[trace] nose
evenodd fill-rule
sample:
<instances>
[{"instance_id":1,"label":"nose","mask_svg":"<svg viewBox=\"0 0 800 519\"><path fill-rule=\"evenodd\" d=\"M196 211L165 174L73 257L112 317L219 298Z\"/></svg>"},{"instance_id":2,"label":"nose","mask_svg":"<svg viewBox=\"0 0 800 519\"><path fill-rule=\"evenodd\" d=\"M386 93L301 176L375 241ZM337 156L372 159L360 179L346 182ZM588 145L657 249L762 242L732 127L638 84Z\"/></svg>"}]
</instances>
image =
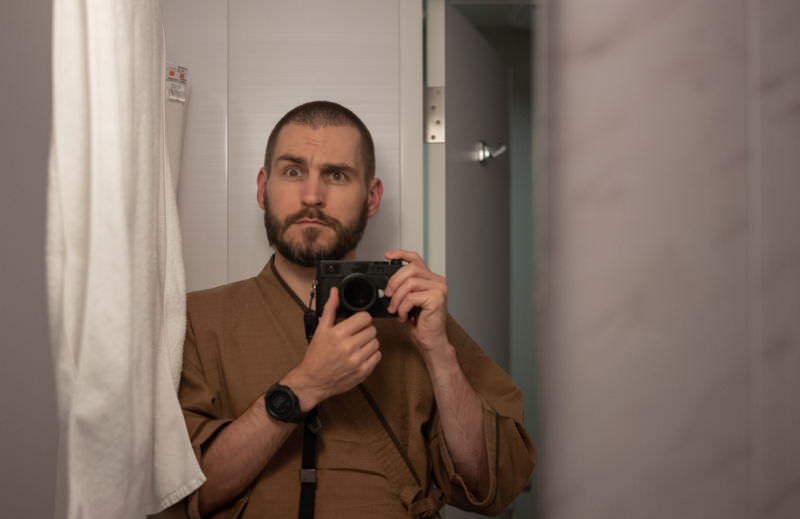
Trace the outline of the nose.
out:
<instances>
[{"instance_id":1,"label":"nose","mask_svg":"<svg viewBox=\"0 0 800 519\"><path fill-rule=\"evenodd\" d=\"M324 206L325 186L319 174L311 173L303 184L302 201L304 205L312 207L320 207Z\"/></svg>"}]
</instances>

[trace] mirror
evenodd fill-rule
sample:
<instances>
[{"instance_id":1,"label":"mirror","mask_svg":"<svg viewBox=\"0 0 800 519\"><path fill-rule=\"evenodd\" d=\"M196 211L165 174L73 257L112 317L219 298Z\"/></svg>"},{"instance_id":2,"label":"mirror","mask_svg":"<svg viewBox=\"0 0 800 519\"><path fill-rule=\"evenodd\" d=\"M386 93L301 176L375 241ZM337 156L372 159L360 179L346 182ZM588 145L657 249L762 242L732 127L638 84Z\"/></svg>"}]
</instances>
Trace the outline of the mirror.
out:
<instances>
[{"instance_id":1,"label":"mirror","mask_svg":"<svg viewBox=\"0 0 800 519\"><path fill-rule=\"evenodd\" d=\"M412 2L391 0L354 2L346 12L335 2L276 2L197 0L162 0L169 62L186 67L192 91L188 107L179 193L188 287L194 289L217 285L254 275L269 254L264 238L261 214L255 202L255 175L259 167L268 130L284 112L295 105L313 98L329 98L350 107L363 118L375 136L379 175L387 188L379 218L370 222L359 256L368 260L397 245L409 224L398 193L408 196L408 156L416 153L423 168L422 156L435 153L432 147L422 148L421 119L410 102L422 107L423 65L423 6L406 18L404 12ZM534 8L531 2L489 3L459 1L450 4L496 55L507 78L507 143L490 136L483 137L493 149L506 144L508 151L496 160L506 163L507 200L502 208L508 240L501 264L506 291L508 329L502 342L509 344L497 361L512 373L526 397L526 424L532 433L535 429L533 288L532 119L532 33ZM429 259L438 243L430 227L437 205L423 202L431 193L429 184L421 187L420 249ZM525 493L517 505L523 517L534 517L531 493ZM408 154L405 147L416 131L420 148ZM453 299L474 300L477 312L494 302L470 297ZM459 233L470 247L474 246L475 235ZM448 97L460 87L447 82ZM448 277L457 275L454 265L447 264ZM408 71L408 62L420 70L417 76ZM409 101L407 90L418 88L419 92ZM487 269L479 275L487 277L499 269Z\"/></svg>"}]
</instances>

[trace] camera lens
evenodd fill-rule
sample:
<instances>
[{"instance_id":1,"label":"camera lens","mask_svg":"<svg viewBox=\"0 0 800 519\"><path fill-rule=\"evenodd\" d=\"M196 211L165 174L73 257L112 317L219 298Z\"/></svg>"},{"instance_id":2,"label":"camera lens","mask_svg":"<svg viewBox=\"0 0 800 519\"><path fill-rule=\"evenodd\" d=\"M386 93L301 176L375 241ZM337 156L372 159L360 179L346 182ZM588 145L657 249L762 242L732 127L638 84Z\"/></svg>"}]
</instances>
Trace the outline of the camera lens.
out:
<instances>
[{"instance_id":1,"label":"camera lens","mask_svg":"<svg viewBox=\"0 0 800 519\"><path fill-rule=\"evenodd\" d=\"M341 282L340 286L341 302L345 307L354 312L364 311L370 308L376 300L377 295L377 291L373 282L363 274L355 273L348 276Z\"/></svg>"}]
</instances>

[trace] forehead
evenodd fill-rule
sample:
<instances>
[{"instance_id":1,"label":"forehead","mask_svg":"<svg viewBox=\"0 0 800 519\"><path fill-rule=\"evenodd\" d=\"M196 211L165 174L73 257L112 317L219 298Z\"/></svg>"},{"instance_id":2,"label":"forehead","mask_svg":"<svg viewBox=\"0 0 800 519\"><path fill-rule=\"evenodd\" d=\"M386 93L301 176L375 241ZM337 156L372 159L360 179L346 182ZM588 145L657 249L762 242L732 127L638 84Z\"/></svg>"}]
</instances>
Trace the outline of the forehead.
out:
<instances>
[{"instance_id":1,"label":"forehead","mask_svg":"<svg viewBox=\"0 0 800 519\"><path fill-rule=\"evenodd\" d=\"M326 125L315 127L294 123L289 123L282 128L276 139L273 161L277 160L282 155L290 155L302 158L311 163L330 164L347 164L361 171L362 165L360 150L361 138L357 129L351 126L341 125Z\"/></svg>"}]
</instances>

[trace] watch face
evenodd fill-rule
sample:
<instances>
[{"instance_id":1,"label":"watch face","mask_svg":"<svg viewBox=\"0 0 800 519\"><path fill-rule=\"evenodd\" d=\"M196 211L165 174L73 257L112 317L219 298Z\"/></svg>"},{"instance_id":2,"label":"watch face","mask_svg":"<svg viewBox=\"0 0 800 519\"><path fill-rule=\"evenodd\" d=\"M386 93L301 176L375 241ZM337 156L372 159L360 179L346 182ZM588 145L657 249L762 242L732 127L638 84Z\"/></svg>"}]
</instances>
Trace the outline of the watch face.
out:
<instances>
[{"instance_id":1,"label":"watch face","mask_svg":"<svg viewBox=\"0 0 800 519\"><path fill-rule=\"evenodd\" d=\"M278 415L284 416L291 411L292 403L291 399L288 394L282 391L275 391L270 396L270 407Z\"/></svg>"},{"instance_id":2,"label":"watch face","mask_svg":"<svg viewBox=\"0 0 800 519\"><path fill-rule=\"evenodd\" d=\"M301 412L298 400L290 388L276 383L268 391L265 398L265 403L268 414L273 418L279 421L297 423L301 422L305 418L306 414Z\"/></svg>"}]
</instances>

